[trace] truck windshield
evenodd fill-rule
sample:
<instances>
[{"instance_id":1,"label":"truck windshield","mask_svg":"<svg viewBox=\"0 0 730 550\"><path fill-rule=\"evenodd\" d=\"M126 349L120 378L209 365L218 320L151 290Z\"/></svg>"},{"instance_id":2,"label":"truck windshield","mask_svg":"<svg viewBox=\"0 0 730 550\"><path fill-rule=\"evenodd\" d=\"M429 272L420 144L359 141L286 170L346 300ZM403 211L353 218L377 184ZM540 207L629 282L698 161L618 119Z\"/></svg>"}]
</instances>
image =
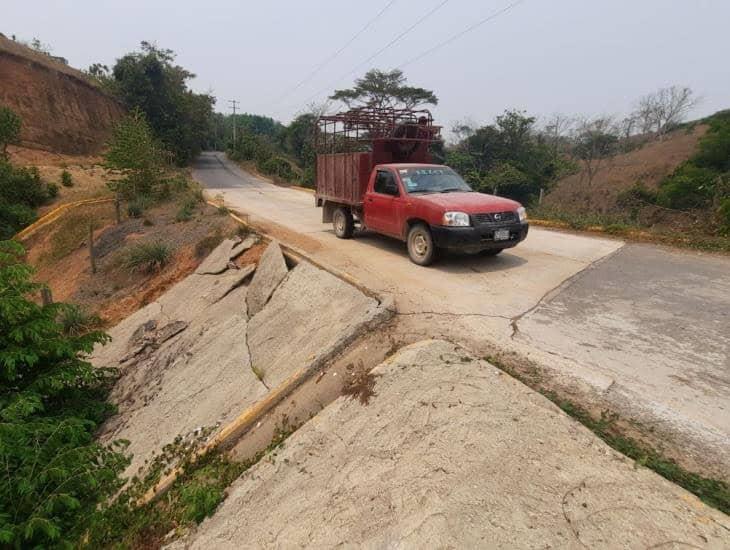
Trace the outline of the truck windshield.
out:
<instances>
[{"instance_id":1,"label":"truck windshield","mask_svg":"<svg viewBox=\"0 0 730 550\"><path fill-rule=\"evenodd\" d=\"M423 193L469 192L473 190L469 186L458 174L448 167L424 167L402 168L398 170L402 182L408 194Z\"/></svg>"}]
</instances>

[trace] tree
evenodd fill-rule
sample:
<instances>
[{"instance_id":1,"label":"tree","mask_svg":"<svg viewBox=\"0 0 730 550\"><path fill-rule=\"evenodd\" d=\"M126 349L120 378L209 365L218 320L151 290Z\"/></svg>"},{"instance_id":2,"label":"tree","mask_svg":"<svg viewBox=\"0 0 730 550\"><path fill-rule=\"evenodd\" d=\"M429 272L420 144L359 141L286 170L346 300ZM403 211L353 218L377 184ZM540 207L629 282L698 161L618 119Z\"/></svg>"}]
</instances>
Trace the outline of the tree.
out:
<instances>
[{"instance_id":1,"label":"tree","mask_svg":"<svg viewBox=\"0 0 730 550\"><path fill-rule=\"evenodd\" d=\"M105 155L105 162L106 166L123 174L123 178L109 185L123 198L130 199L138 196L152 193L157 185L161 180L163 173L163 151L143 113L137 109L120 120L114 128L108 151Z\"/></svg>"},{"instance_id":2,"label":"tree","mask_svg":"<svg viewBox=\"0 0 730 550\"><path fill-rule=\"evenodd\" d=\"M640 99L636 110L633 116L638 120L639 127L642 133L655 133L661 137L678 124L682 122L690 110L698 104L698 99L693 96L693 91L688 87L671 86L667 88L663 88Z\"/></svg>"},{"instance_id":3,"label":"tree","mask_svg":"<svg viewBox=\"0 0 730 550\"><path fill-rule=\"evenodd\" d=\"M605 164L606 160L610 158L617 152L618 138L615 124L612 117L605 116L592 119L584 119L579 122L576 135L573 153L582 163L587 180L587 184L590 189L596 175Z\"/></svg>"},{"instance_id":4,"label":"tree","mask_svg":"<svg viewBox=\"0 0 730 550\"><path fill-rule=\"evenodd\" d=\"M10 107L0 106L0 158L6 161L9 157L7 150L8 145L18 143L20 137L20 133L22 122L20 116L16 114Z\"/></svg>"},{"instance_id":5,"label":"tree","mask_svg":"<svg viewBox=\"0 0 730 550\"><path fill-rule=\"evenodd\" d=\"M376 69L372 69L365 74L363 78L357 79L353 88L340 90L336 90L330 99L343 102L349 107L366 106L380 108L402 108L411 109L424 105L435 105L439 102L434 92L421 88L406 85L407 80L402 71L396 69L389 71L383 71Z\"/></svg>"},{"instance_id":6,"label":"tree","mask_svg":"<svg viewBox=\"0 0 730 550\"><path fill-rule=\"evenodd\" d=\"M551 149L554 156L567 152L569 148L569 135L575 123L575 118L559 113L554 113L546 122L543 129L543 134L548 145Z\"/></svg>"},{"instance_id":7,"label":"tree","mask_svg":"<svg viewBox=\"0 0 730 550\"><path fill-rule=\"evenodd\" d=\"M118 445L104 446L94 441L94 432L114 410L106 400L115 372L105 368L94 368L85 358L95 345L107 341L107 335L94 331L75 336L66 335L59 318L67 307L62 304L40 305L30 299L42 286L32 282L33 269L21 261L25 250L13 241L1 241L0 246L0 462L3 466L3 481L0 485L0 543L3 547L30 548L57 546L72 547L82 533L85 523L100 503L114 494L120 487L119 475L128 464Z\"/></svg>"},{"instance_id":8,"label":"tree","mask_svg":"<svg viewBox=\"0 0 730 550\"><path fill-rule=\"evenodd\" d=\"M128 54L117 61L112 71L114 82L112 88L130 110L139 109L144 113L149 124L157 136L172 153L176 162L181 165L187 163L199 154L211 134L212 110L215 99L207 94L196 94L187 87L187 81L195 75L174 63L175 55L172 50L159 48L153 44L146 42L141 42L141 51Z\"/></svg>"}]
</instances>

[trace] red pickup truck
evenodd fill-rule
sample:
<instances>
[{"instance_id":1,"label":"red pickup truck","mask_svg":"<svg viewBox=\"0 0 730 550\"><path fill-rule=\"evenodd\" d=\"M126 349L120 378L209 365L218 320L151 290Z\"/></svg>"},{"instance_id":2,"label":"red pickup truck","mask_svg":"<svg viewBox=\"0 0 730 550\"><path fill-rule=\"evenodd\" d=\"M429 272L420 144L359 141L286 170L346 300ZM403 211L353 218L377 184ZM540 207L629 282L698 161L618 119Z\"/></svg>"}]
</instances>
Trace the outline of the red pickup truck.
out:
<instances>
[{"instance_id":1,"label":"red pickup truck","mask_svg":"<svg viewBox=\"0 0 730 550\"><path fill-rule=\"evenodd\" d=\"M370 122L367 134L372 145L370 151L318 154L316 204L323 207L323 223L332 222L337 237L352 238L356 225L406 242L410 260L419 265L429 265L436 259L440 248L493 255L520 243L528 235L528 225L525 209L517 201L476 192L450 167L412 160L429 159L428 144L432 142L434 127L420 117L404 124L401 118L379 137ZM376 159L390 161L375 163Z\"/></svg>"}]
</instances>

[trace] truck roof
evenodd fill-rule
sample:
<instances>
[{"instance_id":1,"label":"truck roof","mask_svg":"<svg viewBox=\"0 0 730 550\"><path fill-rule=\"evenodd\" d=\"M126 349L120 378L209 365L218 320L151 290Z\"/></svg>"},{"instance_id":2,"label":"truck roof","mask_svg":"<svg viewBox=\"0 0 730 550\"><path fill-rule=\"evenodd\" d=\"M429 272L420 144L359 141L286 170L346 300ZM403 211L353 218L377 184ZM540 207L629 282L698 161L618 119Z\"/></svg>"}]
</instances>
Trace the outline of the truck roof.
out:
<instances>
[{"instance_id":1,"label":"truck roof","mask_svg":"<svg viewBox=\"0 0 730 550\"><path fill-rule=\"evenodd\" d=\"M417 166L428 167L447 167L443 164L425 163L384 163L376 165L376 167L380 166L387 167L391 167L395 169L406 168Z\"/></svg>"}]
</instances>

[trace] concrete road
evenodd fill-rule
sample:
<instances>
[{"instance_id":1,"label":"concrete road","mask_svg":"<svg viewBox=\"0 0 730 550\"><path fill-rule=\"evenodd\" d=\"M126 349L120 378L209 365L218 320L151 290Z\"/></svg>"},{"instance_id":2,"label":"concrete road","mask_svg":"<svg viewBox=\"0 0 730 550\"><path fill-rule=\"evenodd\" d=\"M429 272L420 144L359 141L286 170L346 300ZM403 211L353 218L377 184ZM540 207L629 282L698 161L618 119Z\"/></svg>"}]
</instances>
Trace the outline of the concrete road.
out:
<instances>
[{"instance_id":1,"label":"concrete road","mask_svg":"<svg viewBox=\"0 0 730 550\"><path fill-rule=\"evenodd\" d=\"M526 241L497 257L450 256L428 269L410 263L402 243L367 232L347 241L335 237L330 225L321 224L321 210L315 208L313 195L305 190L275 186L242 170L218 153L205 153L195 166L194 175L212 196L221 195L229 206L250 216L250 221L272 236L309 254L314 260L347 273L370 288L393 298L401 324L400 332L410 338L447 337L480 354L497 350L515 353L548 372L559 387L568 387L637 421L647 430L666 440L669 454L679 450L685 464L727 479L730 468L730 259L656 247L532 228Z\"/></svg>"}]
</instances>

